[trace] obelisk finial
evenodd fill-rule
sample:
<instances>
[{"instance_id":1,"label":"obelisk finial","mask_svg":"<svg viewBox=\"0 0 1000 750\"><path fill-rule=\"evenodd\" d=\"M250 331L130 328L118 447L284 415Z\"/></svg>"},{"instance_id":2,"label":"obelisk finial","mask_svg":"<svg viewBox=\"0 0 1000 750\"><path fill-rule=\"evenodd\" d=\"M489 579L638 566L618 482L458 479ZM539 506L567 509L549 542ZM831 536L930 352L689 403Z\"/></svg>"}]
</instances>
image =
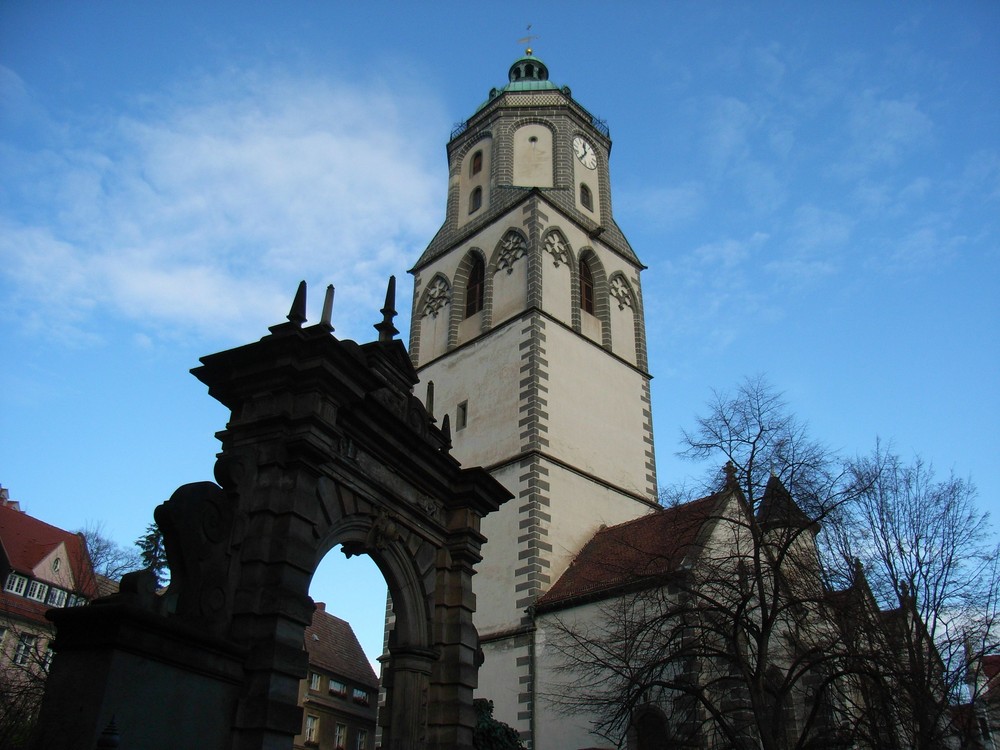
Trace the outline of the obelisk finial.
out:
<instances>
[{"instance_id":1,"label":"obelisk finial","mask_svg":"<svg viewBox=\"0 0 1000 750\"><path fill-rule=\"evenodd\" d=\"M321 318L321 325L327 328L331 332L335 331L332 322L332 312L335 288L331 283L326 290L323 308Z\"/></svg>"},{"instance_id":2,"label":"obelisk finial","mask_svg":"<svg viewBox=\"0 0 1000 750\"><path fill-rule=\"evenodd\" d=\"M381 311L384 319L373 327L379 332L378 342L390 342L400 332L393 326L393 319L396 315L395 304L395 275L390 276L387 289L384 306Z\"/></svg>"},{"instance_id":3,"label":"obelisk finial","mask_svg":"<svg viewBox=\"0 0 1000 750\"><path fill-rule=\"evenodd\" d=\"M287 320L300 326L307 320L306 315L306 283L303 279L299 285L291 306L290 310L287 316Z\"/></svg>"}]
</instances>

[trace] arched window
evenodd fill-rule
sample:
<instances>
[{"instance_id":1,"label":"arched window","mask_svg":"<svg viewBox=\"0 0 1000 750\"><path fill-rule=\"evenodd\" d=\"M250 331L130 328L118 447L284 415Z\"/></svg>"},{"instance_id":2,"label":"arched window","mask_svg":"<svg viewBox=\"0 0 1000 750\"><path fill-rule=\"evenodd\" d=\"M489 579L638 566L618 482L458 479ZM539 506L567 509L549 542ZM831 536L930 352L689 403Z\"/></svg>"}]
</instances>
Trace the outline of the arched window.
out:
<instances>
[{"instance_id":1,"label":"arched window","mask_svg":"<svg viewBox=\"0 0 1000 750\"><path fill-rule=\"evenodd\" d=\"M476 212L482 205L482 187L476 187L470 195L469 204L469 214Z\"/></svg>"},{"instance_id":2,"label":"arched window","mask_svg":"<svg viewBox=\"0 0 1000 750\"><path fill-rule=\"evenodd\" d=\"M595 314L594 296L594 288L593 275L590 267L586 260L581 259L579 263L580 308L586 312L591 314Z\"/></svg>"},{"instance_id":3,"label":"arched window","mask_svg":"<svg viewBox=\"0 0 1000 750\"><path fill-rule=\"evenodd\" d=\"M482 170L483 162L483 154L481 150L475 153L472 158L470 172L470 176L473 176L477 174Z\"/></svg>"},{"instance_id":4,"label":"arched window","mask_svg":"<svg viewBox=\"0 0 1000 750\"><path fill-rule=\"evenodd\" d=\"M593 199L591 191L587 185L581 183L580 188L580 202L583 207L593 212Z\"/></svg>"},{"instance_id":5,"label":"arched window","mask_svg":"<svg viewBox=\"0 0 1000 750\"><path fill-rule=\"evenodd\" d=\"M484 298L484 285L485 269L483 260L477 255L474 254L470 270L466 289L465 316L467 318L482 310Z\"/></svg>"}]
</instances>

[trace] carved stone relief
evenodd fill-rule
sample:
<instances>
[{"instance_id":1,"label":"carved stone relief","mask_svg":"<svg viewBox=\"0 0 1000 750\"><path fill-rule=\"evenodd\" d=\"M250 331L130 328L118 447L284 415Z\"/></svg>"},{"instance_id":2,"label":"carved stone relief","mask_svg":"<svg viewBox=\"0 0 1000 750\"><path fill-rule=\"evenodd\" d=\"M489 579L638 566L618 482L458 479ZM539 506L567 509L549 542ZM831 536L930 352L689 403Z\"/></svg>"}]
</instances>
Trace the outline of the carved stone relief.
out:
<instances>
[{"instance_id":1,"label":"carved stone relief","mask_svg":"<svg viewBox=\"0 0 1000 750\"><path fill-rule=\"evenodd\" d=\"M625 280L622 276L616 276L611 280L610 287L610 295L617 301L620 311L626 307L633 307L633 300L630 288Z\"/></svg>"},{"instance_id":2,"label":"carved stone relief","mask_svg":"<svg viewBox=\"0 0 1000 750\"><path fill-rule=\"evenodd\" d=\"M562 263L569 264L569 248L566 240L562 233L557 231L553 231L546 235L544 242L544 249L552 256L554 266L557 267Z\"/></svg>"},{"instance_id":3,"label":"carved stone relief","mask_svg":"<svg viewBox=\"0 0 1000 750\"><path fill-rule=\"evenodd\" d=\"M450 303L451 299L451 290L447 281L443 278L439 276L432 280L428 287L424 305L422 312L422 316L427 316L436 317L443 306Z\"/></svg>"},{"instance_id":4,"label":"carved stone relief","mask_svg":"<svg viewBox=\"0 0 1000 750\"><path fill-rule=\"evenodd\" d=\"M497 264L497 272L505 268L509 275L513 272L513 266L515 262L526 254L527 248L524 238L518 233L514 231L510 231L505 234L500 243L500 251Z\"/></svg>"}]
</instances>

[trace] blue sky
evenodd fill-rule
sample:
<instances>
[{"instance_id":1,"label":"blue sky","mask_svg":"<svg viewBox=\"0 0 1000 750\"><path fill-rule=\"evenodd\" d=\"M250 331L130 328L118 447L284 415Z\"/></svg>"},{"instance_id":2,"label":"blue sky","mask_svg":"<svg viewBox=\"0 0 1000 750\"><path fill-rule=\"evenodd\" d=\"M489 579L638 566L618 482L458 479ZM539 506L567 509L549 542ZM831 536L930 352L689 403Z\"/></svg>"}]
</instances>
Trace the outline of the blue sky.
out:
<instances>
[{"instance_id":1,"label":"blue sky","mask_svg":"<svg viewBox=\"0 0 1000 750\"><path fill-rule=\"evenodd\" d=\"M34 515L70 530L98 520L123 544L139 536L157 506L180 484L209 478L226 413L188 372L203 355L254 340L284 317L299 279L311 284L310 317L317 319L324 285L337 286L334 320L338 336L369 341L389 274L400 277L400 310L410 306L409 269L444 218L447 134L505 80L528 23L553 79L611 127L614 214L642 260L660 482L677 482L700 471L675 458L680 428L691 425L714 389L729 389L744 376L764 372L817 437L848 454L868 451L880 436L905 456L918 454L979 484L982 506L1000 516L1000 501L991 481L1000 471L994 425L1000 420L1000 293L1000 3L547 3L526 11L461 3L0 2L0 8L0 377L0 483ZM312 594L355 624L370 651L378 651L381 611L378 575L356 560L323 565Z\"/></svg>"}]
</instances>

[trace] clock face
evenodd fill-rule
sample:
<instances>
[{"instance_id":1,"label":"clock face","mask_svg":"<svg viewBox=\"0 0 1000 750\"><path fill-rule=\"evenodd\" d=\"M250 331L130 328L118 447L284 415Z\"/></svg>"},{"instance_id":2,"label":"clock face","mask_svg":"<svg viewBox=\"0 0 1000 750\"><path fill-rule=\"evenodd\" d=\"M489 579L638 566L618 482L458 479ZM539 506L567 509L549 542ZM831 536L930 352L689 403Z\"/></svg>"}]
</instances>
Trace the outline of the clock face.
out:
<instances>
[{"instance_id":1,"label":"clock face","mask_svg":"<svg viewBox=\"0 0 1000 750\"><path fill-rule=\"evenodd\" d=\"M582 137L576 136L573 141L574 152L579 161L587 168L592 170L596 168L597 162L596 152L593 147L585 140Z\"/></svg>"}]
</instances>

